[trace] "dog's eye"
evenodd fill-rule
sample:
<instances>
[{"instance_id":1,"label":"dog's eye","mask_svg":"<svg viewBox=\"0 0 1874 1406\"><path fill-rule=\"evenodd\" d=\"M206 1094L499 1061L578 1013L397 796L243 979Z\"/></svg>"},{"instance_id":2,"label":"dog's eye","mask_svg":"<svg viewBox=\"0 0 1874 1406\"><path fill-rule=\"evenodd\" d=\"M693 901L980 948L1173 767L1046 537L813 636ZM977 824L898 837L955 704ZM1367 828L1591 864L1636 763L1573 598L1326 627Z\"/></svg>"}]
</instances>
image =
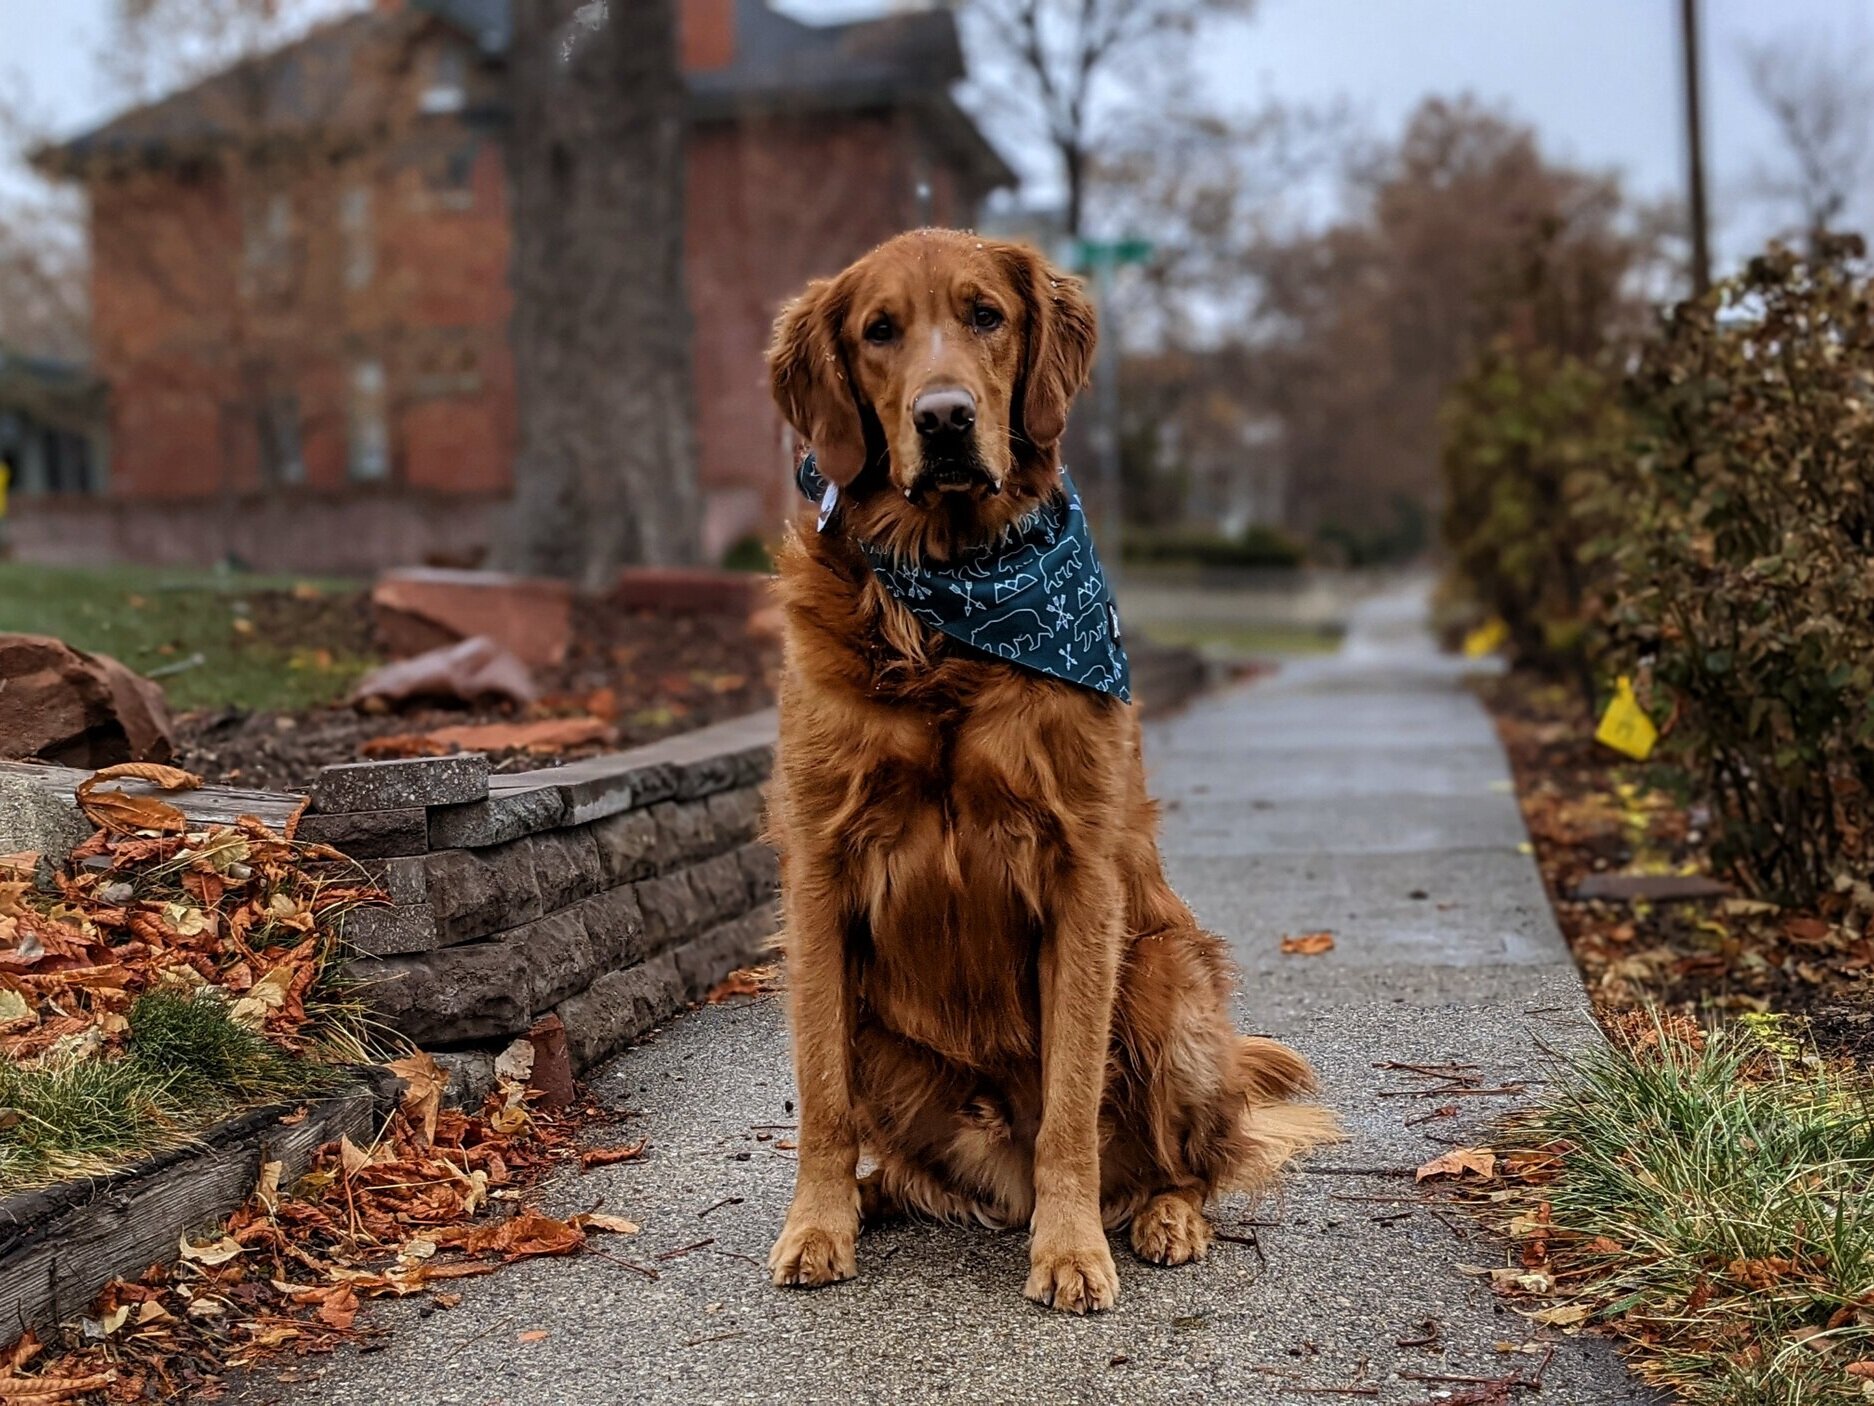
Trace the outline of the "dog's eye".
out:
<instances>
[{"instance_id":1,"label":"dog's eye","mask_svg":"<svg viewBox=\"0 0 1874 1406\"><path fill-rule=\"evenodd\" d=\"M888 317L879 317L867 325L863 334L866 341L875 345L882 345L890 343L896 335L896 329Z\"/></svg>"},{"instance_id":2,"label":"dog's eye","mask_svg":"<svg viewBox=\"0 0 1874 1406\"><path fill-rule=\"evenodd\" d=\"M972 323L976 330L985 332L992 331L1003 325L1004 319L1000 311L986 304L977 304L972 312Z\"/></svg>"}]
</instances>

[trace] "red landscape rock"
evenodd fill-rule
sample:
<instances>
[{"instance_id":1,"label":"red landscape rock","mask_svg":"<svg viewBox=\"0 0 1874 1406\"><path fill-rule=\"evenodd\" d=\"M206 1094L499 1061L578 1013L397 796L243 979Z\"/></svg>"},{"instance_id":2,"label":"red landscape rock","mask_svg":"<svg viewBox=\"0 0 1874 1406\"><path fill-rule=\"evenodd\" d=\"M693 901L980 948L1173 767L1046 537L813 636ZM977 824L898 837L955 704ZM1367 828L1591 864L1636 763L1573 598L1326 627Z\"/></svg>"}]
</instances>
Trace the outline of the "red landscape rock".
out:
<instances>
[{"instance_id":1,"label":"red landscape rock","mask_svg":"<svg viewBox=\"0 0 1874 1406\"><path fill-rule=\"evenodd\" d=\"M610 595L611 603L624 610L648 610L678 614L731 614L747 616L768 603L769 578L763 574L700 568L628 567L621 570Z\"/></svg>"},{"instance_id":2,"label":"red landscape rock","mask_svg":"<svg viewBox=\"0 0 1874 1406\"><path fill-rule=\"evenodd\" d=\"M0 633L0 760L36 758L68 766L94 769L129 761L168 762L174 751L171 722L160 687L110 657L77 650L52 637Z\"/></svg>"},{"instance_id":3,"label":"red landscape rock","mask_svg":"<svg viewBox=\"0 0 1874 1406\"><path fill-rule=\"evenodd\" d=\"M372 591L373 613L381 645L395 657L410 657L475 636L487 636L531 668L555 665L565 659L571 631L572 590L568 582L491 572L419 568L385 572Z\"/></svg>"}]
</instances>

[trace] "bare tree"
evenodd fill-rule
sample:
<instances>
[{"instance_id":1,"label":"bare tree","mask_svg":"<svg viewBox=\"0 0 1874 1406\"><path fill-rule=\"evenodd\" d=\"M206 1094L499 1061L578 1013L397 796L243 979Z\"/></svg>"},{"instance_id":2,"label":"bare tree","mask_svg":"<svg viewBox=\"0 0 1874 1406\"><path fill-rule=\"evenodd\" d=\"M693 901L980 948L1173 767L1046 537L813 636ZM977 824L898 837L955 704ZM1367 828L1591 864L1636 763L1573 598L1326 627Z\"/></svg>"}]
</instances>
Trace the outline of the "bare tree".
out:
<instances>
[{"instance_id":1,"label":"bare tree","mask_svg":"<svg viewBox=\"0 0 1874 1406\"><path fill-rule=\"evenodd\" d=\"M1190 36L1205 16L1248 16L1256 0L948 0L987 41L978 51L992 65L986 77L999 103L1011 96L1029 108L1058 158L1065 188L1064 231L1075 238L1085 233L1093 158L1102 125L1102 107L1128 85L1125 75L1149 70L1163 73L1178 39ZM994 72L994 56L1002 56L1013 68L1008 75Z\"/></svg>"},{"instance_id":2,"label":"bare tree","mask_svg":"<svg viewBox=\"0 0 1874 1406\"><path fill-rule=\"evenodd\" d=\"M515 0L509 79L512 122L507 145L514 224L512 327L520 428L514 519L497 558L509 568L569 577L597 587L622 563L678 563L694 560L699 550L699 504L692 422L690 317L683 278L684 86L678 62L675 0L625 0L608 8L595 0Z\"/></svg>"},{"instance_id":3,"label":"bare tree","mask_svg":"<svg viewBox=\"0 0 1874 1406\"><path fill-rule=\"evenodd\" d=\"M83 202L76 194L39 179L26 163L26 154L47 140L49 126L34 108L23 82L15 81L0 96L0 162L10 194L0 202L0 343L22 351L77 360L84 358L88 342Z\"/></svg>"},{"instance_id":4,"label":"bare tree","mask_svg":"<svg viewBox=\"0 0 1874 1406\"><path fill-rule=\"evenodd\" d=\"M1874 83L1869 77L1867 46L1827 47L1814 41L1784 40L1746 46L1742 55L1752 92L1773 120L1786 161L1759 172L1756 183L1763 195L1781 205L1796 207L1802 236L1812 245L1851 215L1874 179Z\"/></svg>"}]
</instances>

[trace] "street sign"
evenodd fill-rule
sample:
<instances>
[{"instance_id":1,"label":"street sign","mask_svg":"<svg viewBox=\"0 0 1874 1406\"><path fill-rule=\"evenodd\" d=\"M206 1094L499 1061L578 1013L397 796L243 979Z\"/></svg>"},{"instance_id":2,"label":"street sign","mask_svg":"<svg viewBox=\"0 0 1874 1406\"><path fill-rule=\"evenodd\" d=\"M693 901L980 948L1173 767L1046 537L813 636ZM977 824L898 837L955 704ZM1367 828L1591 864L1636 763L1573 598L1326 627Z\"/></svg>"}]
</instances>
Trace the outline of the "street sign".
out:
<instances>
[{"instance_id":1,"label":"street sign","mask_svg":"<svg viewBox=\"0 0 1874 1406\"><path fill-rule=\"evenodd\" d=\"M1154 246L1150 240L1137 237L1128 237L1115 240L1103 241L1081 238L1075 241L1075 262L1082 268L1145 263L1153 256Z\"/></svg>"}]
</instances>

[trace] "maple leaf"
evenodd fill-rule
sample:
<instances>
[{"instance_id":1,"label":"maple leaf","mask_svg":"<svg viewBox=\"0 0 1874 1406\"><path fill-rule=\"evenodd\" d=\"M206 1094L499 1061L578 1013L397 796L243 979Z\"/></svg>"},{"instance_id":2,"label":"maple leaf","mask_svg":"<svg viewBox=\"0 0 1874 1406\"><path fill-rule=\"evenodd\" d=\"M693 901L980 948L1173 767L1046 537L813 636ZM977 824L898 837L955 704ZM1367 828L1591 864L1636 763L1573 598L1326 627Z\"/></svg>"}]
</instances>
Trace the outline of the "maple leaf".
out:
<instances>
[{"instance_id":1,"label":"maple leaf","mask_svg":"<svg viewBox=\"0 0 1874 1406\"><path fill-rule=\"evenodd\" d=\"M405 1083L400 1105L421 1129L423 1142L425 1146L433 1141L447 1076L432 1056L420 1050L413 1054L389 1063L386 1068Z\"/></svg>"},{"instance_id":2,"label":"maple leaf","mask_svg":"<svg viewBox=\"0 0 1874 1406\"><path fill-rule=\"evenodd\" d=\"M1496 1172L1496 1153L1486 1146L1454 1149L1420 1166L1415 1173L1415 1182L1442 1177L1462 1177L1467 1171L1484 1180L1494 1179Z\"/></svg>"}]
</instances>

